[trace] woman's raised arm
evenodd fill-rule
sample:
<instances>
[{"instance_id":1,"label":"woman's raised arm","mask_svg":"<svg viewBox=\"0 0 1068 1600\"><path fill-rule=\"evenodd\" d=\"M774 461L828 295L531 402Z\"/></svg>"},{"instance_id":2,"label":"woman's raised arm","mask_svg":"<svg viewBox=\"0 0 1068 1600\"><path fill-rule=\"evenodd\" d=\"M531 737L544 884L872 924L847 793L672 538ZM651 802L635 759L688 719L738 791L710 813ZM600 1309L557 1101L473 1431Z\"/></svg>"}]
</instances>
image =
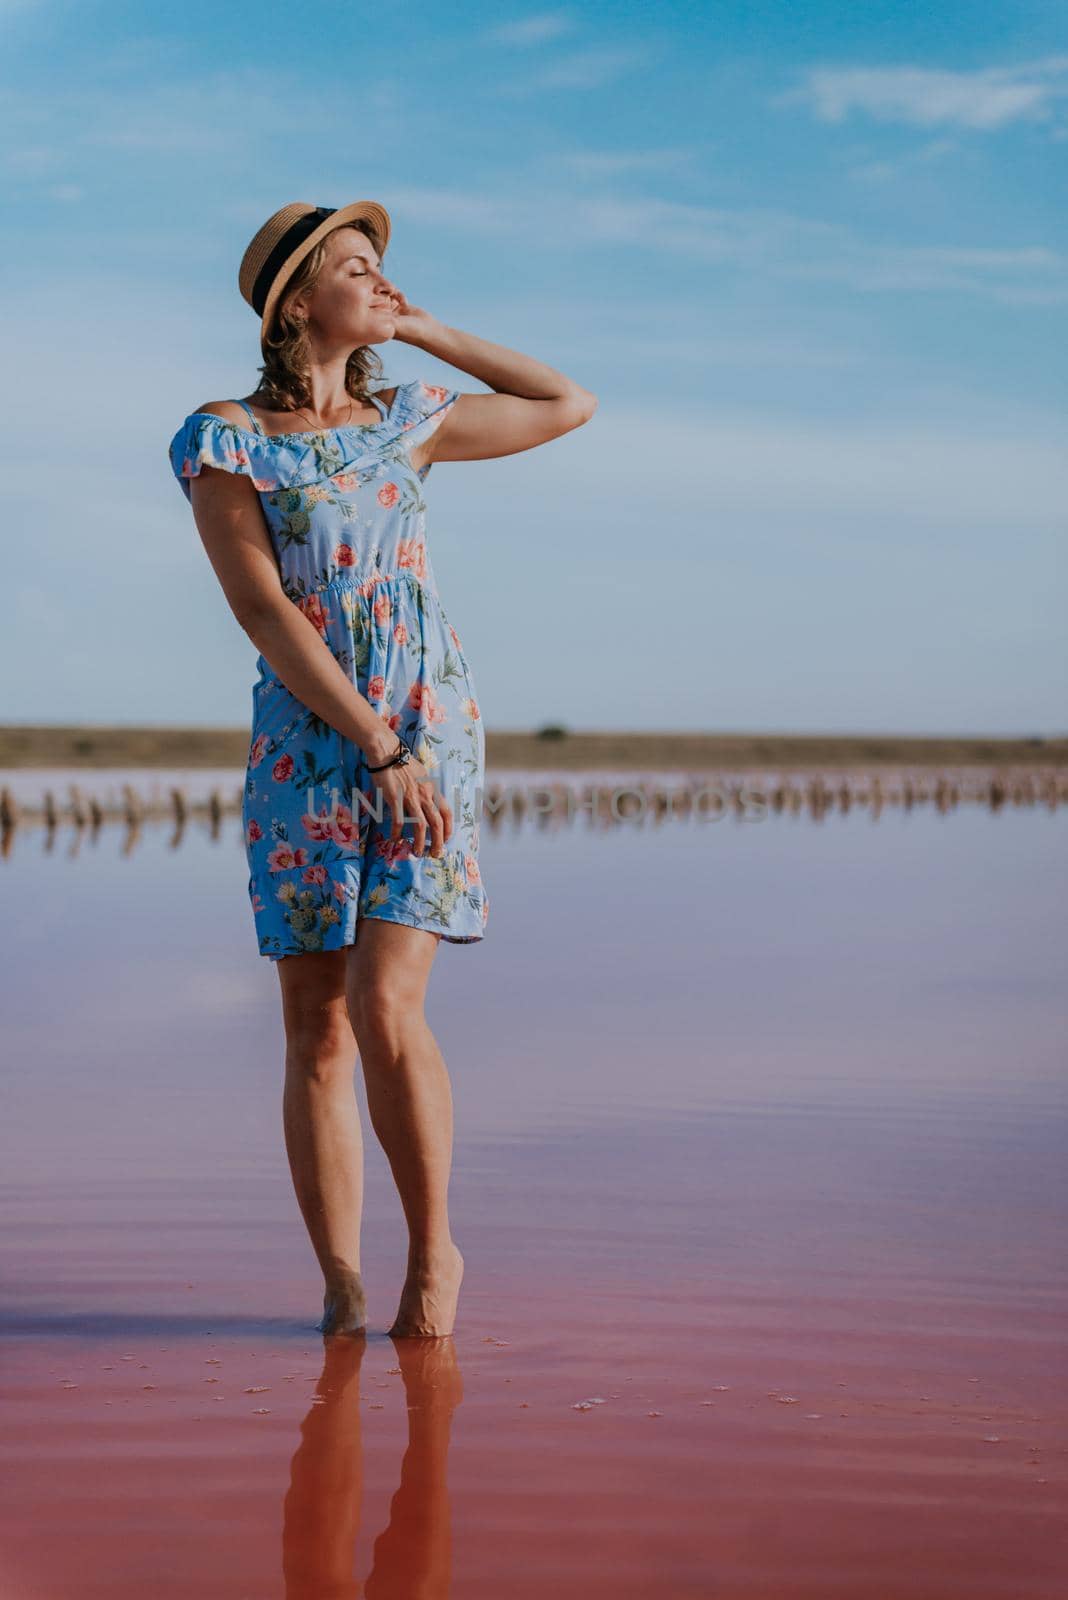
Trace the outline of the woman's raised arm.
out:
<instances>
[{"instance_id":1,"label":"woman's raised arm","mask_svg":"<svg viewBox=\"0 0 1068 1600\"><path fill-rule=\"evenodd\" d=\"M555 439L589 421L597 407L597 396L550 366L530 356L444 324L430 314L404 303L406 309L397 318L397 337L463 370L498 392L490 395L461 393L427 444L424 458L432 462L491 458L524 451Z\"/></svg>"}]
</instances>

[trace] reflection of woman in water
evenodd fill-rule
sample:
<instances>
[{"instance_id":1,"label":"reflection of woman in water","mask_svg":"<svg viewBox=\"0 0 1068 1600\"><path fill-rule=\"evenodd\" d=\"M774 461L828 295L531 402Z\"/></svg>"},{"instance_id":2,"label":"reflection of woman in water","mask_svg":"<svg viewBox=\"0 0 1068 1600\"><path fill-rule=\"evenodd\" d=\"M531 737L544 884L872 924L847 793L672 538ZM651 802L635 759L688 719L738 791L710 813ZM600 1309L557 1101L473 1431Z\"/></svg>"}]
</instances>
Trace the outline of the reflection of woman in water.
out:
<instances>
[{"instance_id":1,"label":"reflection of woman in water","mask_svg":"<svg viewBox=\"0 0 1068 1600\"><path fill-rule=\"evenodd\" d=\"M379 204L363 200L335 210L295 202L274 214L250 241L238 276L243 295L261 319L262 382L247 399L208 402L187 417L170 445L171 461L229 605L261 654L243 804L249 887L260 951L278 966L286 1041L284 1131L295 1191L325 1278L322 1333L354 1332L366 1324L359 1256L364 1154L352 1072L358 1047L372 1123L390 1162L409 1227L407 1274L391 1335L442 1336L452 1333L464 1261L449 1232L447 1194L452 1148L452 1098L447 1069L423 1013L427 978L440 941L466 945L482 939L489 903L477 860L485 742L470 665L442 606L427 549L423 485L432 463L492 458L531 449L584 424L597 406L594 395L545 364L447 325L410 303L382 269L391 220ZM374 347L395 338L472 375L495 393L461 393L419 378L385 387Z\"/></svg>"},{"instance_id":2,"label":"reflection of woman in water","mask_svg":"<svg viewBox=\"0 0 1068 1600\"><path fill-rule=\"evenodd\" d=\"M362 1418L360 1408L360 1368L366 1344L365 1339L326 1340L323 1367L315 1399L301 1427L301 1441L292 1458L283 1515L282 1558L286 1600L356 1600L362 1589L352 1570L365 1560L359 1543L363 1497ZM397 1489L391 1498L389 1524L374 1540L372 1566L362 1591L367 1600L446 1600L451 1592L452 1544L447 1479L447 1459L453 1413L462 1400L463 1387L453 1342L398 1341L396 1346L406 1411L408 1436Z\"/></svg>"}]
</instances>

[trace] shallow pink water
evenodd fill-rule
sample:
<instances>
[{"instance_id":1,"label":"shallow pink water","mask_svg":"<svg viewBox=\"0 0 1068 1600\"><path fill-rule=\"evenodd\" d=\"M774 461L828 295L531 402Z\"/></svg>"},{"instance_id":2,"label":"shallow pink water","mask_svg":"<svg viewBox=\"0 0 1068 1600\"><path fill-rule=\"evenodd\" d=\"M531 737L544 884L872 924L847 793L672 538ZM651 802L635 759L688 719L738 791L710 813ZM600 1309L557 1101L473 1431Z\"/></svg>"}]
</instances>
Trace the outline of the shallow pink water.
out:
<instances>
[{"instance_id":1,"label":"shallow pink water","mask_svg":"<svg viewBox=\"0 0 1068 1600\"><path fill-rule=\"evenodd\" d=\"M455 1339L425 1344L386 1337L403 1278L405 1236L398 1198L367 1118L364 1252L372 1321L366 1341L322 1341L318 1275L293 1198L280 1134L281 1038L275 971L254 950L240 839L148 830L128 854L113 831L76 855L23 840L0 867L6 923L0 1415L5 1490L0 1552L4 1600L381 1596L609 1596L1060 1600L1068 1581L1065 1358L1064 816L1017 812L766 819L763 823L491 835L483 864L494 906L485 943L438 952L427 1009L454 1081L456 1136L450 1208L467 1267Z\"/></svg>"}]
</instances>

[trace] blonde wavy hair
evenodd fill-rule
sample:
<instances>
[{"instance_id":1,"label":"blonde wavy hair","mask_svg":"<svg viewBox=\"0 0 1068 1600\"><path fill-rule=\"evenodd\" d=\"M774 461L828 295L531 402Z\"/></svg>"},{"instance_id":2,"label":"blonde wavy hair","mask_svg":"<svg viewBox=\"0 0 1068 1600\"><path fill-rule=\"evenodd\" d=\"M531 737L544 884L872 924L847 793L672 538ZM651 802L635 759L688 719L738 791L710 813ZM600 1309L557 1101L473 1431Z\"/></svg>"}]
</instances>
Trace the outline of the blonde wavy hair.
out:
<instances>
[{"instance_id":1,"label":"blonde wavy hair","mask_svg":"<svg viewBox=\"0 0 1068 1600\"><path fill-rule=\"evenodd\" d=\"M301 290L314 288L324 265L326 240L342 228L352 229L367 238L382 259L383 253L378 240L367 227L351 222L342 224L321 239L299 264L278 303L263 341L264 359L257 391L267 408L278 411L292 411L310 405L312 396L309 380L307 334L304 321L292 315L290 301ZM382 360L372 346L361 346L352 352L346 365L345 389L354 400L369 404L368 382L381 378L383 371Z\"/></svg>"}]
</instances>

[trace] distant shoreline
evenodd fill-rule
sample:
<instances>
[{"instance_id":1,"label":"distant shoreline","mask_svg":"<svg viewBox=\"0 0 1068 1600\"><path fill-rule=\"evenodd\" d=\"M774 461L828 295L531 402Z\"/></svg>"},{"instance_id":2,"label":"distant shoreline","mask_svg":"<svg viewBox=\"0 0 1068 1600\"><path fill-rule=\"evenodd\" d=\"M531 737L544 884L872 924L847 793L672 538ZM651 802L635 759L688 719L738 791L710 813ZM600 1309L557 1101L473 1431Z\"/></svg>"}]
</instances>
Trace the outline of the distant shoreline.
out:
<instances>
[{"instance_id":1,"label":"distant shoreline","mask_svg":"<svg viewBox=\"0 0 1068 1600\"><path fill-rule=\"evenodd\" d=\"M547 768L566 770L607 769L713 771L895 767L995 767L1068 765L1068 736L1003 738L982 736L876 734L863 735L653 732L486 730L486 764L492 770ZM0 725L0 768L244 767L248 757L249 729L229 728L68 725Z\"/></svg>"}]
</instances>

